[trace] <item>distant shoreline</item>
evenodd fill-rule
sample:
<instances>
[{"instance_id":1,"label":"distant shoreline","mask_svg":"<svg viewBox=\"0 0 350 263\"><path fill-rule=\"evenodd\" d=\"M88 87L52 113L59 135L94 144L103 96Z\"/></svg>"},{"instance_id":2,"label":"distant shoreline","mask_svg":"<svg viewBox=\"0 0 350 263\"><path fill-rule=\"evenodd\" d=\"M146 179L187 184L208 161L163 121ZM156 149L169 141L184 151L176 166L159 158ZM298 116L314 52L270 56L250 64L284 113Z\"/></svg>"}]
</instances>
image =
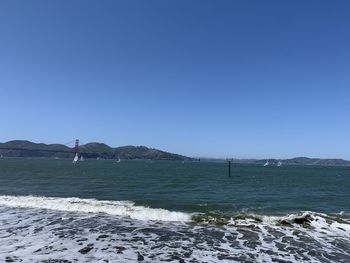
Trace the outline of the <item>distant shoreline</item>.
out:
<instances>
[{"instance_id":1,"label":"distant shoreline","mask_svg":"<svg viewBox=\"0 0 350 263\"><path fill-rule=\"evenodd\" d=\"M141 160L160 160L195 161L218 162L225 162L225 159L215 158L194 158L181 155L143 146L131 146L111 147L103 143L94 142L79 146L79 155L81 155L87 159L112 159ZM72 159L75 154L75 149L62 144L52 144L36 143L25 140L14 140L3 143L0 143L0 157L22 157L45 158L51 158ZM279 161L282 165L304 165L327 166L350 166L350 161L348 160L332 158L320 158L294 157L296 158L282 159L277 159L273 158L269 159L233 159L233 163L263 165L268 161L268 166L277 166Z\"/></svg>"},{"instance_id":2,"label":"distant shoreline","mask_svg":"<svg viewBox=\"0 0 350 263\"><path fill-rule=\"evenodd\" d=\"M318 159L319 161L318 163L313 161L301 163L291 161L296 158L290 159L272 159L277 161L281 160L284 161L283 166L312 166L335 167L350 167L350 161L345 160L333 159ZM160 159L138 158L130 158L121 160L128 161L179 161L192 162L215 163L226 163L226 159L216 159L204 158L200 159L194 158L184 159L186 160L180 159ZM66 160L70 160L73 158L62 157L32 156L2 156L0 160L13 159L51 159ZM248 165L260 166L264 167L264 161L267 159L258 159L254 161L247 161L243 159L233 159L233 164ZM118 160L115 158L87 158L87 160ZM267 167L278 167L276 163L271 163ZM307 158L311 160L315 158L313 158ZM0 150L1 153L1 147Z\"/></svg>"},{"instance_id":3,"label":"distant shoreline","mask_svg":"<svg viewBox=\"0 0 350 263\"><path fill-rule=\"evenodd\" d=\"M273 158L267 159L232 159L233 164L234 163L241 164L250 164L261 165L263 166L268 160L269 164L268 163L267 167L272 166L277 166L279 162L281 162L281 166L286 165L301 165L324 166L350 166L350 161L348 160L332 158L318 158L298 157L294 157L296 158L282 159L277 159ZM201 158L201 160L205 161L218 162L226 162L226 160L224 159Z\"/></svg>"}]
</instances>

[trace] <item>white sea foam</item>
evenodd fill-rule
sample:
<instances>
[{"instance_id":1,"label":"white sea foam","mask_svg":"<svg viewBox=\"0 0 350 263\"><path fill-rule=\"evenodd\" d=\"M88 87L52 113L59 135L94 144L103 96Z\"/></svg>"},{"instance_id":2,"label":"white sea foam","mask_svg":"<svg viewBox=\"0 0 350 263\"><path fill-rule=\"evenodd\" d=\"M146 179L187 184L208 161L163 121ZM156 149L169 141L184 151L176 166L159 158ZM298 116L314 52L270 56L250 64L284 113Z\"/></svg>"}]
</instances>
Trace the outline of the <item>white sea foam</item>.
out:
<instances>
[{"instance_id":1,"label":"white sea foam","mask_svg":"<svg viewBox=\"0 0 350 263\"><path fill-rule=\"evenodd\" d=\"M69 198L48 197L28 196L10 196L6 195L4 196L0 196L0 205L10 207L33 208L47 209L54 210L75 212L94 213L104 213L112 215L129 217L130 218L140 220L178 221L186 222L191 220L191 214L180 212L169 211L165 209L159 209L140 206L136 206L132 201L102 201L93 199Z\"/></svg>"},{"instance_id":2,"label":"white sea foam","mask_svg":"<svg viewBox=\"0 0 350 263\"><path fill-rule=\"evenodd\" d=\"M128 216L124 217L116 216L106 213L100 214L94 213L72 213L68 210L47 209L46 207L34 208L26 206L19 206L12 203L12 207L0 205L0 261L4 262L7 256L16 262L57 262L67 260L74 262L137 262L140 257L144 258L144 262L201 262L255 262L259 263L276 262L311 263L328 262L349 262L350 258L348 254L349 240L346 223L332 221L318 214L310 212L290 215L283 217L266 217L262 220L247 219L231 220L229 224L224 226L202 223L198 224L163 221L155 221L135 220ZM297 224L289 226L278 223L282 218L292 220L303 215L311 215L312 219L309 227L304 227ZM69 198L71 204L79 204L92 201L78 198ZM100 207L104 207L110 201L97 201ZM121 202L121 204L134 206L132 202Z\"/></svg>"},{"instance_id":3,"label":"white sea foam","mask_svg":"<svg viewBox=\"0 0 350 263\"><path fill-rule=\"evenodd\" d=\"M233 219L223 226L207 223L182 223L190 220L190 214L173 212L162 209L155 209L138 206L129 201L101 201L90 199L23 196L0 196L0 261L4 262L7 256L16 262L57 262L67 260L74 262L137 262L140 257L144 258L144 262L183 262L255 262L259 263L276 262L311 263L328 262L350 262L349 250L350 242L350 225L342 217L338 220L339 215L333 218L329 215L310 212L304 212L282 216L266 216L250 214L245 218ZM308 218L307 227L294 222L296 218ZM286 220L288 224L281 224L281 220Z\"/></svg>"},{"instance_id":4,"label":"white sea foam","mask_svg":"<svg viewBox=\"0 0 350 263\"><path fill-rule=\"evenodd\" d=\"M247 214L247 218L238 220L232 219L228 221L229 225L242 226L261 225L265 225L271 227L275 227L281 225L282 222L288 223L294 227L300 228L309 231L311 230L316 232L323 233L330 237L333 236L343 236L350 237L350 225L345 218L343 219L343 223L335 221L337 218L331 218L326 214L321 213L317 213L310 211L305 211L298 213L294 213L283 216L260 215L251 213L252 214ZM295 223L295 219L304 219L308 221L307 226L308 224L311 228L307 228L302 224ZM258 222L254 220L258 218Z\"/></svg>"}]
</instances>

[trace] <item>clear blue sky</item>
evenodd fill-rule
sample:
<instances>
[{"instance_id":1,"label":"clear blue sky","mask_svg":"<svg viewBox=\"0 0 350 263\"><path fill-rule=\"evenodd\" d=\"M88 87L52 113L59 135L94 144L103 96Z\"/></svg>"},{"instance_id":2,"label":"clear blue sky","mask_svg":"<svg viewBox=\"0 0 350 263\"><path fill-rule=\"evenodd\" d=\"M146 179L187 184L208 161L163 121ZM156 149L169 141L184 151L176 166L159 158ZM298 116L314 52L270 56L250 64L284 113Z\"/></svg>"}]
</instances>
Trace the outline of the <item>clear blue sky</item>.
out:
<instances>
[{"instance_id":1,"label":"clear blue sky","mask_svg":"<svg viewBox=\"0 0 350 263\"><path fill-rule=\"evenodd\" d=\"M5 0L0 2L0 140L25 139L48 143L64 143L78 137L84 142L99 141L113 146L130 145L144 145L191 156L252 158L281 158L297 156L350 158L350 1L187 1L129 1L15 1Z\"/></svg>"}]
</instances>

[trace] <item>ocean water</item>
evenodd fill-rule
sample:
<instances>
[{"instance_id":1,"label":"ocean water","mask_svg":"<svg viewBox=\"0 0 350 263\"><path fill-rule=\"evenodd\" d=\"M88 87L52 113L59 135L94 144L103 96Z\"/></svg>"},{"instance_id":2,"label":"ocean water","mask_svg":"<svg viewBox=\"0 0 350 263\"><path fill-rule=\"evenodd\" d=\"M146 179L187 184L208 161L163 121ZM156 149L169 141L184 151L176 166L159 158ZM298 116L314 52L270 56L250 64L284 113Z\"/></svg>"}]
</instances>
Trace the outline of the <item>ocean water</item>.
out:
<instances>
[{"instance_id":1,"label":"ocean water","mask_svg":"<svg viewBox=\"0 0 350 263\"><path fill-rule=\"evenodd\" d=\"M87 160L73 165L70 160L3 158L0 162L0 262L350 262L350 171L348 167L278 166L232 165L232 177L227 176L226 163L158 161L135 161Z\"/></svg>"}]
</instances>

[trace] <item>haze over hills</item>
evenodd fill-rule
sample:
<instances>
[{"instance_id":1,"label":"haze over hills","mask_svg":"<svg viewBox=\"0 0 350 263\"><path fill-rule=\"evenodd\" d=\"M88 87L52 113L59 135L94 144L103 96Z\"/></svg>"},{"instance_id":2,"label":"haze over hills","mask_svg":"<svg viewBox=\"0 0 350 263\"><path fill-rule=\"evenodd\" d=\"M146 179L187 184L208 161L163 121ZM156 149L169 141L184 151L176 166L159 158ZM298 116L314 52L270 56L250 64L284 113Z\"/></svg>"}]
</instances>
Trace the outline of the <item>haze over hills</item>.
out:
<instances>
[{"instance_id":1,"label":"haze over hills","mask_svg":"<svg viewBox=\"0 0 350 263\"><path fill-rule=\"evenodd\" d=\"M141 159L164 160L192 160L192 158L155 149L142 146L125 146L113 148L103 143L94 142L79 146L79 153L81 154L86 158L97 158L112 159L116 158L127 159ZM52 158L56 157L61 158L73 158L75 154L73 148L60 144L53 144L35 143L24 140L15 140L13 141L9 141L5 143L0 143L0 154L5 157L45 157Z\"/></svg>"}]
</instances>

